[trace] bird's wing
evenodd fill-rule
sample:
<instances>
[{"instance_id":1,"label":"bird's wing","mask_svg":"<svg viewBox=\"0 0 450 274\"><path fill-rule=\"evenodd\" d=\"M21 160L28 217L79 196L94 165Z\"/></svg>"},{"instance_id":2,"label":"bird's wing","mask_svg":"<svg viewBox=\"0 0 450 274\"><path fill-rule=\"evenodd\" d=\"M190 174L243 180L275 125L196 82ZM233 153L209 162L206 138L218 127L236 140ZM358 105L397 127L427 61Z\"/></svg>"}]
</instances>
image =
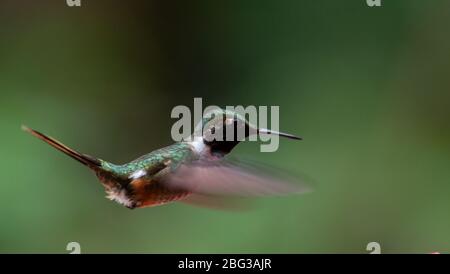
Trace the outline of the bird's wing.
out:
<instances>
[{"instance_id":1,"label":"bird's wing","mask_svg":"<svg viewBox=\"0 0 450 274\"><path fill-rule=\"evenodd\" d=\"M184 189L193 193L205 195L245 197L252 196L283 195L293 193L303 193L311 190L304 185L295 183L296 180L285 176L275 176L273 171L269 171L268 168L252 164L253 165L238 163L234 163L226 159L216 160L213 161L204 159L200 159L191 163L182 164L171 174L166 177L165 183L169 188L180 189Z\"/></svg>"}]
</instances>

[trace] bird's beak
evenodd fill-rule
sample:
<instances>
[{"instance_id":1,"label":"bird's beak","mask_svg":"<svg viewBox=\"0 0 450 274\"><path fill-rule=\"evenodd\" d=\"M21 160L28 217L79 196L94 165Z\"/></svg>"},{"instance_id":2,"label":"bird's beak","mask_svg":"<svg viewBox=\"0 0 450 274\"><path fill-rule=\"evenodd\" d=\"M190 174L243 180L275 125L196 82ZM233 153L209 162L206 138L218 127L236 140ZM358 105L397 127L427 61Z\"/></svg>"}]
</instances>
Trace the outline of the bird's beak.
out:
<instances>
[{"instance_id":1,"label":"bird's beak","mask_svg":"<svg viewBox=\"0 0 450 274\"><path fill-rule=\"evenodd\" d=\"M285 133L271 130L263 128L260 128L257 130L258 134L272 134L291 139L298 140L303 140L303 138L290 134Z\"/></svg>"}]
</instances>

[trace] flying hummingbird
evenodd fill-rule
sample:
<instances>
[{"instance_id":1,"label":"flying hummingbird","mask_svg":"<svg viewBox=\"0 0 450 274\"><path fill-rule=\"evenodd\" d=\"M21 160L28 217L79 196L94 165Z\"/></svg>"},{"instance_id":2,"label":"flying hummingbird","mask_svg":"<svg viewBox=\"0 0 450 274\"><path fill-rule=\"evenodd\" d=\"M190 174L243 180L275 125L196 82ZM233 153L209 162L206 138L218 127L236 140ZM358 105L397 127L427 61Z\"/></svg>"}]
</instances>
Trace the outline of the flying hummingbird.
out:
<instances>
[{"instance_id":1,"label":"flying hummingbird","mask_svg":"<svg viewBox=\"0 0 450 274\"><path fill-rule=\"evenodd\" d=\"M224 137L226 132L232 130L236 133L240 129L245 129L245 136L264 134L272 134L301 141L300 137L257 127L248 122L245 118L234 112L221 109L208 118L204 118L198 126L203 130L201 134L188 139L154 151L126 164L118 165L76 151L50 137L23 125L22 129L28 132L83 164L94 172L104 187L108 198L130 209L154 206L177 201L184 201L207 206L218 197L240 197L284 194L303 191L299 187L284 180L261 174L261 170L256 170L227 161L224 157L242 140L234 139L228 142L226 138L208 138L217 131L221 130Z\"/></svg>"}]
</instances>

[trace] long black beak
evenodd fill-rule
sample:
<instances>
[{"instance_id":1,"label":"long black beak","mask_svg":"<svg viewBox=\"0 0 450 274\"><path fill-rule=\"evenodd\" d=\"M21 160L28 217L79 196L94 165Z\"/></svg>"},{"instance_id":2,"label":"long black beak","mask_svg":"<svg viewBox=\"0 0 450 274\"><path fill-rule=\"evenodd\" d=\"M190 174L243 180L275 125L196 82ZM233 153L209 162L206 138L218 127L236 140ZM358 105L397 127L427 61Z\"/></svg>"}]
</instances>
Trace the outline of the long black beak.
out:
<instances>
[{"instance_id":1,"label":"long black beak","mask_svg":"<svg viewBox=\"0 0 450 274\"><path fill-rule=\"evenodd\" d=\"M263 128L259 128L261 129L258 129L258 134L274 134L279 136L284 137L295 140L303 140L303 138L290 134L285 133L271 130Z\"/></svg>"}]
</instances>

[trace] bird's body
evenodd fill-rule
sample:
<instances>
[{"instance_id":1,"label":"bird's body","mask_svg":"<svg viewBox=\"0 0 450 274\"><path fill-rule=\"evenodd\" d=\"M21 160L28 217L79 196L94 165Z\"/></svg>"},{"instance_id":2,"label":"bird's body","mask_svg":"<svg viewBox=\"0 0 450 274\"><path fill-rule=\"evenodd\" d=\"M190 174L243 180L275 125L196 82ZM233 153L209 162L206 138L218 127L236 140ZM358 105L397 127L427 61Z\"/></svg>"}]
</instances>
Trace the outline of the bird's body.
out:
<instances>
[{"instance_id":1,"label":"bird's body","mask_svg":"<svg viewBox=\"0 0 450 274\"><path fill-rule=\"evenodd\" d=\"M139 208L160 205L175 201L185 200L192 196L206 197L210 200L217 196L228 195L238 196L275 194L291 192L295 190L283 182L278 182L272 178L264 177L254 172L248 172L240 167L227 163L223 158L238 142L231 142L226 141L214 142L206 141L201 137L196 137L189 141L178 142L166 147L154 151L126 164L118 165L78 152L39 132L24 126L23 129L75 159L93 170L104 187L108 198L128 208ZM232 127L243 122L248 131L249 125L246 121L239 120L233 115L234 122ZM294 139L300 139L294 136L276 132L276 134ZM219 127L213 124L212 130ZM223 121L230 118L228 114ZM211 133L211 128L207 129Z\"/></svg>"},{"instance_id":2,"label":"bird's body","mask_svg":"<svg viewBox=\"0 0 450 274\"><path fill-rule=\"evenodd\" d=\"M105 187L108 194L108 198L130 208L159 205L182 199L189 195L190 191L181 189L177 189L168 187L162 182L165 176L176 170L180 164L196 160L200 158L192 145L185 142L179 142L164 148L158 149L131 162L123 165L114 165L106 161L102 161L102 168L96 172L97 176Z\"/></svg>"}]
</instances>

